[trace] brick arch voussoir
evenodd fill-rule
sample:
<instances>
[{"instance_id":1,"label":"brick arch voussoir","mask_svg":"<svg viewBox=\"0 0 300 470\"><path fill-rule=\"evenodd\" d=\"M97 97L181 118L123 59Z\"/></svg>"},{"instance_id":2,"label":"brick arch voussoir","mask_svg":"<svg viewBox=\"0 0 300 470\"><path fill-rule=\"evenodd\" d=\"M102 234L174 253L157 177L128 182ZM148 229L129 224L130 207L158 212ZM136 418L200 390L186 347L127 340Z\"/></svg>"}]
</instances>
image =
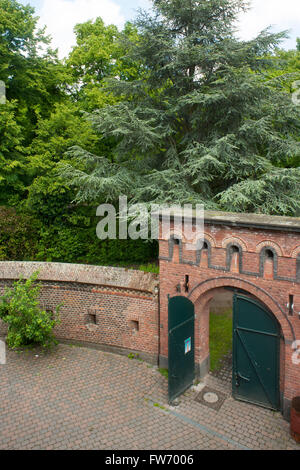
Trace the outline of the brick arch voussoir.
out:
<instances>
[{"instance_id":1,"label":"brick arch voussoir","mask_svg":"<svg viewBox=\"0 0 300 470\"><path fill-rule=\"evenodd\" d=\"M217 278L213 278L203 281L193 288L188 297L195 305L205 303L211 298L210 291L226 287L234 287L249 292L268 308L274 315L281 327L285 342L291 342L295 341L295 333L293 327L286 314L283 308L268 292L249 281L242 280L234 277L224 276Z\"/></svg>"}]
</instances>

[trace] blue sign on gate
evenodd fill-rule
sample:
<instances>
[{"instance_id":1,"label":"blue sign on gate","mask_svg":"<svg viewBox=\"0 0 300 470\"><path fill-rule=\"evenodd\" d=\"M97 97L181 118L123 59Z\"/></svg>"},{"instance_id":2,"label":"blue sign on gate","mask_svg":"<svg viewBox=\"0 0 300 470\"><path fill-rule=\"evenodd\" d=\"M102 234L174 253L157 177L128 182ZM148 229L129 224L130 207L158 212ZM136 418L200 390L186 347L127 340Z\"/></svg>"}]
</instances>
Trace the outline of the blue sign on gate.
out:
<instances>
[{"instance_id":1,"label":"blue sign on gate","mask_svg":"<svg viewBox=\"0 0 300 470\"><path fill-rule=\"evenodd\" d=\"M191 338L189 338L184 342L185 344L185 354L188 354L192 349L192 343Z\"/></svg>"}]
</instances>

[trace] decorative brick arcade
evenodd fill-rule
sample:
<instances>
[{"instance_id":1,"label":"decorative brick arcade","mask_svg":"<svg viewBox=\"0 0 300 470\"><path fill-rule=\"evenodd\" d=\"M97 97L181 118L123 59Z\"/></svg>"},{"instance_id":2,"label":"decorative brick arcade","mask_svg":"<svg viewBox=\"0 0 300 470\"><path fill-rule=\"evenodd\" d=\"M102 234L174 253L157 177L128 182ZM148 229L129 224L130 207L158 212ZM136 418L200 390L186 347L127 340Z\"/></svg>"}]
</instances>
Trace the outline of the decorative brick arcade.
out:
<instances>
[{"instance_id":1,"label":"decorative brick arcade","mask_svg":"<svg viewBox=\"0 0 300 470\"><path fill-rule=\"evenodd\" d=\"M288 418L291 400L300 393L300 366L293 363L292 356L295 352L292 345L296 340L300 340L300 218L291 218L267 216L263 215L235 214L207 211L205 215L205 241L202 249L197 251L187 251L187 240L181 239L174 229L174 216L171 225L171 231L165 240L161 235L160 244L160 353L159 361L162 367L167 367L168 345L168 298L179 295L188 297L195 304L195 348L197 373L201 378L209 372L209 319L210 303L214 296L228 288L246 293L261 302L274 314L281 328L280 367L280 386L282 410ZM189 222L195 231L195 221L191 218Z\"/></svg>"}]
</instances>

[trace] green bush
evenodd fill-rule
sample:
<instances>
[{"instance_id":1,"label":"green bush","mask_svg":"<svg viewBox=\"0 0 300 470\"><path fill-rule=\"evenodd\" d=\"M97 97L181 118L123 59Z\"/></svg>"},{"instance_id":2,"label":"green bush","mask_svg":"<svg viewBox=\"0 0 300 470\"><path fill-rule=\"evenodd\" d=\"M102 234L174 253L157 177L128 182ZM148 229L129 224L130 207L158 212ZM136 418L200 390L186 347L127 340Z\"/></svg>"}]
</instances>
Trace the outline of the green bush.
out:
<instances>
[{"instance_id":1,"label":"green bush","mask_svg":"<svg viewBox=\"0 0 300 470\"><path fill-rule=\"evenodd\" d=\"M34 260L36 255L40 226L38 221L32 217L24 214L18 214L14 208L0 207L0 261L15 260Z\"/></svg>"},{"instance_id":2,"label":"green bush","mask_svg":"<svg viewBox=\"0 0 300 470\"><path fill-rule=\"evenodd\" d=\"M13 349L25 346L34 345L39 345L45 348L49 348L58 342L54 338L53 328L59 323L59 314L60 306L57 306L53 314L44 310L40 309L38 298L41 286L36 282L39 272L35 272L27 281L22 278L14 283L12 288L6 288L4 295L0 299L0 317L8 326L8 332L6 340L8 347Z\"/></svg>"},{"instance_id":3,"label":"green bush","mask_svg":"<svg viewBox=\"0 0 300 470\"><path fill-rule=\"evenodd\" d=\"M131 265L144 263L156 259L158 254L158 243L148 243L142 240L99 240L96 235L95 226L85 228L65 226L63 224L41 229L37 256L36 257L38 261L46 261L76 263L100 265Z\"/></svg>"},{"instance_id":4,"label":"green bush","mask_svg":"<svg viewBox=\"0 0 300 470\"><path fill-rule=\"evenodd\" d=\"M97 221L95 217L91 217L88 208L86 216L78 210L71 212L68 217L61 216L54 220L49 220L48 223L37 216L30 215L25 213L19 214L14 208L0 207L0 261L43 261L101 265L125 266L133 266L146 265L156 259L158 255L158 242L149 243L142 240L99 240L96 235L96 229Z\"/></svg>"}]
</instances>

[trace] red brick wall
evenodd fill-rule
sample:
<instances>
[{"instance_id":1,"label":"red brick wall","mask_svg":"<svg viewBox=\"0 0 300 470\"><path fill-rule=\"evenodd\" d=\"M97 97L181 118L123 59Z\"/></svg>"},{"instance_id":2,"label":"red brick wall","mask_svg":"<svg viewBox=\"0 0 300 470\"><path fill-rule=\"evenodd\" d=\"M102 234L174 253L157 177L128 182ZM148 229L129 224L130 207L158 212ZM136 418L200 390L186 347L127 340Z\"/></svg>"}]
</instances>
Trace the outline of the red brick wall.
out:
<instances>
[{"instance_id":1,"label":"red brick wall","mask_svg":"<svg viewBox=\"0 0 300 470\"><path fill-rule=\"evenodd\" d=\"M40 271L39 277L43 283L41 303L47 310L62 302L61 324L56 330L57 337L66 340L82 341L96 345L111 347L118 351L138 351L155 361L159 353L165 364L168 354L168 307L167 296L187 295L195 305L196 361L199 365L206 362L209 356L209 318L210 302L217 290L221 290L225 287L234 287L244 290L264 304L272 311L280 324L284 341L281 345L280 388L287 403L295 396L300 394L300 366L292 363L292 343L300 337L300 251L300 241L299 232L291 230L256 229L252 227L215 223L211 222L205 224L205 236L209 249L200 253L186 250L184 240L179 246L168 240L160 239L160 312L158 306L158 277L153 274L124 269L51 263L29 263L0 262L0 294L6 285L22 275L26 278L36 270ZM263 259L264 247L273 250L274 260ZM288 303L290 294L294 296L294 314L289 316ZM231 256L228 249L234 244L241 251ZM184 293L185 275L189 275L189 293ZM96 315L96 324L91 324L88 319L91 314ZM181 294L177 290L177 285L181 285Z\"/></svg>"},{"instance_id":2,"label":"red brick wall","mask_svg":"<svg viewBox=\"0 0 300 470\"><path fill-rule=\"evenodd\" d=\"M289 401L295 396L300 394L300 365L293 364L291 357L293 353L292 344L295 339L300 339L300 287L299 270L296 274L297 264L297 258L300 254L300 237L298 232L274 230L222 225L211 222L205 224L205 238L210 246L210 251L202 251L201 260L197 259L197 253L193 251L187 251L184 239L179 245L174 245L173 255L170 259L173 242L164 239L160 239L160 290L161 356L165 363L168 353L168 295L173 296L180 295L189 297L195 305L196 320L195 327L196 363L201 364L209 357L209 302L218 290L229 286L245 290L268 307L276 317L281 327L285 342L281 346L281 359L280 384L285 400ZM273 270L273 265L276 261L266 259L264 263L261 258L261 252L265 247L272 248L277 257L277 272ZM231 264L228 260L228 248L231 244L239 246L242 254L232 255ZM288 307L289 295L294 295L294 314L290 317ZM189 275L189 293L185 293L184 284L186 275ZM242 257L242 263L240 268L238 260L234 260L234 256ZM181 293L177 292L177 287L180 283L181 287Z\"/></svg>"},{"instance_id":3,"label":"red brick wall","mask_svg":"<svg viewBox=\"0 0 300 470\"><path fill-rule=\"evenodd\" d=\"M158 351L158 277L153 274L124 269L50 263L13 263L1 262L0 267L0 294L4 289L5 285L11 285L13 279L18 279L21 275L27 277L38 269L40 271L39 278L43 285L41 292L40 301L42 307L48 310L52 310L59 304L63 304L61 311L61 324L56 328L55 332L58 339L79 341L97 345L113 347L119 352L135 351L145 355L149 360L156 361ZM96 324L90 323L89 314L96 315ZM0 334L6 332L3 323L0 327Z\"/></svg>"}]
</instances>

